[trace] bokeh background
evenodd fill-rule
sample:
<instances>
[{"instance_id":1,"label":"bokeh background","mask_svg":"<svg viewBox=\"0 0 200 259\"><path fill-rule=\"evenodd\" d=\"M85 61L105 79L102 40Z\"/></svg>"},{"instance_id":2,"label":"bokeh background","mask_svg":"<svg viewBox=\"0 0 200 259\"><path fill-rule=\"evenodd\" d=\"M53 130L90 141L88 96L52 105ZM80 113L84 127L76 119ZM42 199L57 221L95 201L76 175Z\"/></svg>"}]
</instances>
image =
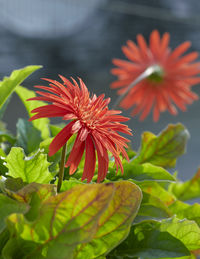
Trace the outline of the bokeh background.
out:
<instances>
[{"instance_id":1,"label":"bokeh background","mask_svg":"<svg viewBox=\"0 0 200 259\"><path fill-rule=\"evenodd\" d=\"M39 78L46 77L58 80L58 73L67 77L74 76L79 76L84 80L90 91L98 94L105 93L106 97L112 97L110 108L117 98L115 91L109 88L110 83L115 79L110 73L112 66L112 58L124 58L120 48L128 39L135 40L138 33L142 33L147 40L152 30L158 29L161 34L167 31L171 34L170 45L172 49L186 40L191 40L192 44L190 51L195 50L200 51L200 0L194 0L100 0L0 0L0 78L11 73L11 71L31 64L44 65L42 69L30 76L23 84L33 90L33 85L41 82ZM200 163L200 100L191 105L186 113L180 112L175 118L166 112L162 114L159 122L153 123L151 115L142 123L136 116L128 122L133 131L132 146L136 151L139 147L140 136L143 131L151 131L157 134L170 123L182 122L188 129L191 137L188 143L187 154L178 160L177 168L181 179L188 179L195 173ZM8 128L15 134L15 125L19 117L27 117L25 110L16 95L13 96L4 118ZM193 88L196 93L200 95L200 85Z\"/></svg>"}]
</instances>

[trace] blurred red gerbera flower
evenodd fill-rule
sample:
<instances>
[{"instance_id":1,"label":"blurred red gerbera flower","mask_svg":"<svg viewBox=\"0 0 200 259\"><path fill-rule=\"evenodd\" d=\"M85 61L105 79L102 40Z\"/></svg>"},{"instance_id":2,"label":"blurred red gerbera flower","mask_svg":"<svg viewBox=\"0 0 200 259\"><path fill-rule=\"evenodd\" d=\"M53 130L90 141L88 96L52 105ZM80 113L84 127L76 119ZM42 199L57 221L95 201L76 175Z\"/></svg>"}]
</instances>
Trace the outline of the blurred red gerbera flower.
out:
<instances>
[{"instance_id":1,"label":"blurred red gerbera flower","mask_svg":"<svg viewBox=\"0 0 200 259\"><path fill-rule=\"evenodd\" d=\"M53 103L32 110L32 113L37 113L29 119L30 121L41 118L48 117L61 117L65 120L72 120L55 137L49 147L49 155L52 156L67 142L72 135L77 134L77 136L72 149L65 166L70 166L69 172L71 176L76 170L85 150L85 162L82 180L87 179L87 183L91 181L94 174L96 162L96 153L97 151L98 163L98 182L102 181L106 176L108 168L109 159L108 158L108 151L111 152L114 158L117 169L120 167L123 174L123 169L119 154L121 153L127 160L128 157L124 147L127 147L128 140L117 133L120 132L131 135L130 130L126 125L119 123L129 119L118 114L122 112L115 110L108 110L108 104L111 99L105 99L103 94L98 97L94 94L91 98L86 86L80 78L80 88L76 81L72 78L73 83L61 75L60 77L63 81L63 85L56 80L43 79L50 82L49 87L41 86L34 86L37 88L51 92L36 91L40 96L28 99L29 100L40 100Z\"/></svg>"},{"instance_id":2,"label":"blurred red gerbera flower","mask_svg":"<svg viewBox=\"0 0 200 259\"><path fill-rule=\"evenodd\" d=\"M128 109L135 106L131 114L132 116L141 113L140 118L142 121L148 114L153 106L153 118L156 122L159 118L160 112L167 110L174 116L177 112L175 105L183 111L187 110L185 105L189 104L198 99L197 95L191 91L191 86L200 82L200 78L196 76L200 73L200 62L193 63L198 56L198 52L193 52L184 56L183 55L191 45L188 41L181 44L175 50L171 51L168 45L170 37L169 33L165 33L161 38L158 31L154 30L150 36L150 41L148 46L143 36L139 34L137 37L138 46L132 41L127 41L127 45L122 47L122 50L125 55L130 61L128 61L117 59L113 59L113 63L118 67L111 70L111 74L118 76L118 80L111 84L111 88L123 88L117 91L119 95L125 93L129 85L142 73L148 68L152 66L157 67L157 71L152 74L133 87L124 97L120 104L121 107Z\"/></svg>"}]
</instances>

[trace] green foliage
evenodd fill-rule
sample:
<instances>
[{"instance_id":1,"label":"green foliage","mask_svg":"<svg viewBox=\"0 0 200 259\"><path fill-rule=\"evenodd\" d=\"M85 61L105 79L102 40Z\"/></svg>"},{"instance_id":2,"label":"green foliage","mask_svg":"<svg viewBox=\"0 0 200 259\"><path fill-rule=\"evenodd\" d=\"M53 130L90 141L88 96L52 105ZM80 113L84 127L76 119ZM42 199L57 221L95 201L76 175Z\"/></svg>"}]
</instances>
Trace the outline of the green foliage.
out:
<instances>
[{"instance_id":1,"label":"green foliage","mask_svg":"<svg viewBox=\"0 0 200 259\"><path fill-rule=\"evenodd\" d=\"M49 126L52 137L54 137L61 131L63 127L56 125L52 125L50 124Z\"/></svg>"},{"instance_id":2,"label":"green foliage","mask_svg":"<svg viewBox=\"0 0 200 259\"><path fill-rule=\"evenodd\" d=\"M192 251L200 248L200 230L197 224L193 221L187 220L188 219L180 220L175 217L167 220L163 220L160 226L160 231L165 231L169 233L173 236L180 240L187 248L188 250Z\"/></svg>"},{"instance_id":3,"label":"green foliage","mask_svg":"<svg viewBox=\"0 0 200 259\"><path fill-rule=\"evenodd\" d=\"M169 206L176 201L176 197L172 194L167 191L164 187L166 186L161 183L160 183L153 181L145 181L141 182L137 182L137 184L143 191L144 192L149 194L160 199L165 205Z\"/></svg>"},{"instance_id":4,"label":"green foliage","mask_svg":"<svg viewBox=\"0 0 200 259\"><path fill-rule=\"evenodd\" d=\"M142 140L141 147L138 154L135 159L135 163L152 163L152 164L164 167L173 167L176 165L176 161L177 157L185 153L185 149L186 143L189 137L189 133L181 123L176 125L170 125L162 132L157 136L156 136L150 132L144 132L142 136Z\"/></svg>"},{"instance_id":5,"label":"green foliage","mask_svg":"<svg viewBox=\"0 0 200 259\"><path fill-rule=\"evenodd\" d=\"M176 182L170 185L169 190L179 199L183 201L191 200L200 197L200 170L199 168L197 172L192 178L192 179L185 182Z\"/></svg>"},{"instance_id":6,"label":"green foliage","mask_svg":"<svg viewBox=\"0 0 200 259\"><path fill-rule=\"evenodd\" d=\"M30 117L33 115L31 112L34 109L40 106L42 106L46 105L44 102L40 101L27 101L27 99L31 98L36 96L35 92L25 88L21 86L17 86L17 87L15 90L15 91L23 103ZM47 118L41 118L41 119L33 121L32 124L33 122L34 127L40 131L41 131L41 135L43 139L45 139L49 137L49 127L48 129L49 119Z\"/></svg>"},{"instance_id":7,"label":"green foliage","mask_svg":"<svg viewBox=\"0 0 200 259\"><path fill-rule=\"evenodd\" d=\"M158 219L167 218L173 216L173 212L169 209L169 206L174 203L176 199L173 195L168 192L158 183L154 181L144 181L142 182L137 182L138 186L140 187L143 192L143 198L140 209L137 216L136 221L139 222L146 219Z\"/></svg>"},{"instance_id":8,"label":"green foliage","mask_svg":"<svg viewBox=\"0 0 200 259\"><path fill-rule=\"evenodd\" d=\"M49 146L53 138L49 137L43 140L39 137L41 133L32 123L19 119L16 145L22 147L12 147L10 153L6 156L5 152L1 149L2 160L2 164L8 172L6 180L2 181L0 185L3 197L14 203L10 210L6 209L2 216L3 228L0 234L3 244L1 249L3 258L67 258L79 259L84 258L96 259L115 258L121 259L132 258L166 258L190 256L200 249L199 238L200 209L199 204L191 205L182 202L176 199L185 195L186 187L190 189L190 197L195 189L195 197L198 197L198 173L179 193L177 187L184 185L160 165L168 166L172 165L178 156L183 153L186 143L186 138L182 137L183 143L178 144L182 147L171 157L163 157L154 151L150 161L138 161L138 157L141 157L141 152L137 154L129 149L130 163L123 161L124 175L120 172L116 175L112 159L109 164L109 171L107 175L106 184L84 184L79 179L83 172L84 158L81 162L79 169L74 178L63 181L60 194L56 194L56 186L48 183L52 180L56 185L58 180L53 180L60 158L60 152L48 158ZM170 127L161 134L166 141L165 149L173 150L171 143L177 147L178 135L185 136L184 126L176 125ZM55 136L63 128L55 125L49 125L51 135ZM75 136L69 140L67 147L67 157L71 151ZM154 137L154 147L162 146L159 142L160 137ZM28 154L37 150L38 146L40 150L28 158L24 155L24 151ZM135 224L131 227L132 222L135 217ZM143 141L142 146L146 146ZM177 218L172 217L177 214Z\"/></svg>"},{"instance_id":9,"label":"green foliage","mask_svg":"<svg viewBox=\"0 0 200 259\"><path fill-rule=\"evenodd\" d=\"M41 141L42 141L41 134L39 130L34 127L32 123L24 119L19 119L17 123L17 139L16 146L21 147L22 147L27 155L38 149Z\"/></svg>"},{"instance_id":10,"label":"green foliage","mask_svg":"<svg viewBox=\"0 0 200 259\"><path fill-rule=\"evenodd\" d=\"M0 144L4 142L8 143L12 145L14 145L16 141L16 139L6 128L6 124L4 124L1 120L0 122Z\"/></svg>"},{"instance_id":11,"label":"green foliage","mask_svg":"<svg viewBox=\"0 0 200 259\"><path fill-rule=\"evenodd\" d=\"M142 222L138 224L132 226L131 231L127 239L115 249L112 253L113 257L123 255L132 258L136 257L147 258L177 257L188 256L190 255L190 251L200 248L200 230L196 223L192 221L186 220L180 220L176 218L171 218L169 219L160 221L155 221L151 220Z\"/></svg>"},{"instance_id":12,"label":"green foliage","mask_svg":"<svg viewBox=\"0 0 200 259\"><path fill-rule=\"evenodd\" d=\"M8 142L13 145L16 141L16 140L12 135L12 134L5 132L0 131L0 142Z\"/></svg>"},{"instance_id":13,"label":"green foliage","mask_svg":"<svg viewBox=\"0 0 200 259\"><path fill-rule=\"evenodd\" d=\"M3 105L0 109L0 120L2 120L5 112L9 103L11 99L11 96L9 96Z\"/></svg>"},{"instance_id":14,"label":"green foliage","mask_svg":"<svg viewBox=\"0 0 200 259\"><path fill-rule=\"evenodd\" d=\"M4 175L8 170L6 166L5 165L5 159L6 155L3 149L1 147L0 149L0 175Z\"/></svg>"},{"instance_id":15,"label":"green foliage","mask_svg":"<svg viewBox=\"0 0 200 259\"><path fill-rule=\"evenodd\" d=\"M187 218L187 219L195 221L200 227L200 204L198 203L192 204L187 204L182 202L178 200L175 202L170 206L169 207L170 211L174 214L176 214L179 219L183 219Z\"/></svg>"},{"instance_id":16,"label":"green foliage","mask_svg":"<svg viewBox=\"0 0 200 259\"><path fill-rule=\"evenodd\" d=\"M128 234L133 220L136 215L142 198L140 189L134 184L127 181L104 184L81 184L77 181L76 185L69 187L68 190L56 195L53 185L48 185L32 183L18 190L14 190L13 181L6 183L4 189L11 198L4 195L0 195L0 203L4 208L4 212L0 218L7 218L7 223L10 234L9 238L2 233L2 243L4 237L5 241L2 251L3 258L67 258L83 258L82 256L89 254L92 258L100 258L121 242ZM5 229L5 219L1 226Z\"/></svg>"},{"instance_id":17,"label":"green foliage","mask_svg":"<svg viewBox=\"0 0 200 259\"><path fill-rule=\"evenodd\" d=\"M1 150L3 154L3 150L1 148L0 151L0 175L4 175L8 170L6 166L3 164L5 164L5 160L3 159L6 157L1 155Z\"/></svg>"},{"instance_id":18,"label":"green foliage","mask_svg":"<svg viewBox=\"0 0 200 259\"><path fill-rule=\"evenodd\" d=\"M24 182L29 183L33 182L42 183L49 183L52 179L53 178L48 169L48 168L50 164L47 160L47 154L42 154L39 150L37 153L30 157L25 157L24 153L22 148L17 147L13 147L7 157L6 160L7 163L6 166L8 169L8 175L14 178L21 178Z\"/></svg>"},{"instance_id":19,"label":"green foliage","mask_svg":"<svg viewBox=\"0 0 200 259\"><path fill-rule=\"evenodd\" d=\"M154 196L145 192L143 192L143 198L139 212L138 211L137 221L139 221L150 218L166 218L171 216L172 215L170 211L167 206L159 198L159 196Z\"/></svg>"},{"instance_id":20,"label":"green foliage","mask_svg":"<svg viewBox=\"0 0 200 259\"><path fill-rule=\"evenodd\" d=\"M2 194L0 194L0 212L1 210L0 217L0 233L5 227L5 218L11 214L14 213L22 213L26 211L28 209L26 204L22 203L21 203L10 198Z\"/></svg>"},{"instance_id":21,"label":"green foliage","mask_svg":"<svg viewBox=\"0 0 200 259\"><path fill-rule=\"evenodd\" d=\"M5 157L6 155L2 148L0 148L0 156Z\"/></svg>"},{"instance_id":22,"label":"green foliage","mask_svg":"<svg viewBox=\"0 0 200 259\"><path fill-rule=\"evenodd\" d=\"M77 185L84 184L84 183L79 181L79 180L71 178L68 180L64 180L62 184L61 189L60 191L63 192L68 190Z\"/></svg>"},{"instance_id":23,"label":"green foliage","mask_svg":"<svg viewBox=\"0 0 200 259\"><path fill-rule=\"evenodd\" d=\"M10 232L12 237L5 247L4 252L13 258L26 258L26 254L16 255L16 253L19 249L19 244L24 243L24 246L29 247L29 258L44 258L46 257L50 259L57 258L69 258L73 258L73 252L77 244L90 241L95 233L97 226L97 222L100 216L106 209L111 199L114 188L114 184L107 184L103 186L99 185L85 185L77 186L66 192L61 193L56 196L52 196L42 203L39 214L41 215L33 222L26 220L23 214L12 214L7 221ZM26 231L22 231L25 226Z\"/></svg>"},{"instance_id":24,"label":"green foliage","mask_svg":"<svg viewBox=\"0 0 200 259\"><path fill-rule=\"evenodd\" d=\"M132 179L138 181L150 180L163 181L175 181L175 178L168 172L163 168L159 166L155 166L155 165L149 163L145 163L140 165L135 163L134 159L132 162L128 163L127 161L123 163L124 172L125 172L122 176L120 171L116 176L116 173L114 169L110 168L109 167L110 173L108 173L107 178L108 179L113 181L119 179L125 179L123 180Z\"/></svg>"},{"instance_id":25,"label":"green foliage","mask_svg":"<svg viewBox=\"0 0 200 259\"><path fill-rule=\"evenodd\" d=\"M59 194L56 187L58 180L57 176L61 154L61 150L51 157L48 156L49 146L53 139L62 129L64 125L51 125L49 119L45 118L29 122L23 119L18 120L16 137L9 133L4 123L0 121L0 259L26 259L30 258L67 259L124 259L133 258L137 259L176 258L193 259L200 254L200 203L188 204L183 202L191 199L200 197L200 171L190 180L183 183L165 169L176 165L177 158L185 152L187 140L189 136L188 132L182 124L170 125L157 136L149 132L143 133L140 150L136 152L129 147L127 151L130 161L123 160L124 174L119 171L117 175L113 160L109 153L109 169L104 183L96 184L98 164L97 160L95 175L91 184L87 184L81 181L84 165L84 155L75 174L70 176L66 167L63 182ZM19 96L30 116L33 109L47 104L40 101L25 101L36 96L34 91L29 90L19 85L30 73L39 68L37 65L13 72L10 77L0 83L0 119L3 116L13 91ZM66 158L70 155L76 134L68 140Z\"/></svg>"},{"instance_id":26,"label":"green foliage","mask_svg":"<svg viewBox=\"0 0 200 259\"><path fill-rule=\"evenodd\" d=\"M36 183L34 182L27 185L27 184L21 181L20 180L19 182L20 178L16 179L10 178L12 180L7 179L3 187L4 188L4 192L10 197L20 202L22 202L29 203L34 195L36 195L38 196L40 201L42 201L47 198L51 196L51 195L55 195L56 193L55 185L51 184L42 184Z\"/></svg>"},{"instance_id":27,"label":"green foliage","mask_svg":"<svg viewBox=\"0 0 200 259\"><path fill-rule=\"evenodd\" d=\"M48 138L44 140L40 143L39 149L40 148L46 155L47 153L47 160L52 164L49 167L49 171L55 174L58 173L59 169L58 163L59 163L61 155L61 150L60 150L54 155L50 157L48 155L49 150L49 146L53 139L54 138Z\"/></svg>"},{"instance_id":28,"label":"green foliage","mask_svg":"<svg viewBox=\"0 0 200 259\"><path fill-rule=\"evenodd\" d=\"M0 108L1 108L8 98L19 84L20 84L31 74L35 71L42 67L40 66L27 66L25 68L13 71L9 77L4 77L3 81L0 82Z\"/></svg>"},{"instance_id":29,"label":"green foliage","mask_svg":"<svg viewBox=\"0 0 200 259\"><path fill-rule=\"evenodd\" d=\"M98 224L97 231L92 240L87 245L83 244L78 247L75 253L74 258L78 259L85 258L97 258L100 256L105 255L120 243L126 238L129 232L131 224L137 213L142 197L140 190L137 186L127 181L122 182L116 182L115 185L116 189L114 193L111 201L107 209L101 216Z\"/></svg>"}]
</instances>

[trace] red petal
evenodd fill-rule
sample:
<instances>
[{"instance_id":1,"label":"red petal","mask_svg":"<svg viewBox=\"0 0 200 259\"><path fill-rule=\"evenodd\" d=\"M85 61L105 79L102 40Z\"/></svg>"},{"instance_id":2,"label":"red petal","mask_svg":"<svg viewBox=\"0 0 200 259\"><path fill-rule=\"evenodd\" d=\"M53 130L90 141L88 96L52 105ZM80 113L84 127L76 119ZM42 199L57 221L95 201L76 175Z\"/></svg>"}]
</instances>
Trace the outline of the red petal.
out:
<instances>
[{"instance_id":1,"label":"red petal","mask_svg":"<svg viewBox=\"0 0 200 259\"><path fill-rule=\"evenodd\" d=\"M55 154L61 147L65 145L65 144L72 135L71 130L74 123L75 122L71 122L61 130L55 137L51 143L49 147L49 156L51 156Z\"/></svg>"},{"instance_id":2,"label":"red petal","mask_svg":"<svg viewBox=\"0 0 200 259\"><path fill-rule=\"evenodd\" d=\"M148 53L148 48L146 42L144 38L141 34L138 34L137 37L138 44L140 48L142 56L143 56L144 60L145 61L149 60Z\"/></svg>"},{"instance_id":3,"label":"red petal","mask_svg":"<svg viewBox=\"0 0 200 259\"><path fill-rule=\"evenodd\" d=\"M70 166L69 174L72 175L76 170L80 162L83 155L83 154L85 147L85 142L81 142L80 144L78 137L77 135L77 137L74 144L70 154L66 163L65 166L66 167Z\"/></svg>"},{"instance_id":4,"label":"red petal","mask_svg":"<svg viewBox=\"0 0 200 259\"><path fill-rule=\"evenodd\" d=\"M85 84L84 83L80 77L79 79L81 88L83 96L84 101L88 101L89 97L89 93L87 88Z\"/></svg>"},{"instance_id":5,"label":"red petal","mask_svg":"<svg viewBox=\"0 0 200 259\"><path fill-rule=\"evenodd\" d=\"M86 140L86 145L85 162L84 169L82 177L82 180L87 179L88 184L92 179L94 175L95 168L96 162L96 158L94 144L92 140L90 135L89 134Z\"/></svg>"},{"instance_id":6,"label":"red petal","mask_svg":"<svg viewBox=\"0 0 200 259\"><path fill-rule=\"evenodd\" d=\"M109 160L107 151L104 147L103 150L104 148L103 156L101 153L98 147L98 145L95 145L96 147L98 159L98 177L97 182L99 182L103 181L106 176L108 170L108 166Z\"/></svg>"},{"instance_id":7,"label":"red petal","mask_svg":"<svg viewBox=\"0 0 200 259\"><path fill-rule=\"evenodd\" d=\"M137 71L137 72L141 70L141 67L140 66L129 61L127 61L119 59L113 59L112 61L114 65L115 65L130 71Z\"/></svg>"},{"instance_id":8,"label":"red petal","mask_svg":"<svg viewBox=\"0 0 200 259\"><path fill-rule=\"evenodd\" d=\"M140 117L140 120L144 120L148 115L149 114L154 102L155 97L152 93L151 95L149 95L147 104L146 104L145 108L142 113Z\"/></svg>"},{"instance_id":9,"label":"red petal","mask_svg":"<svg viewBox=\"0 0 200 259\"><path fill-rule=\"evenodd\" d=\"M63 116L63 120L69 120L76 119L77 118L75 114L74 113L70 113L68 114L67 114Z\"/></svg>"},{"instance_id":10,"label":"red petal","mask_svg":"<svg viewBox=\"0 0 200 259\"><path fill-rule=\"evenodd\" d=\"M150 49L154 57L154 61L157 61L155 60L160 58L160 35L158 31L156 30L155 30L151 33L150 38Z\"/></svg>"},{"instance_id":11,"label":"red petal","mask_svg":"<svg viewBox=\"0 0 200 259\"><path fill-rule=\"evenodd\" d=\"M82 128L80 131L80 141L85 141L87 137L89 132L87 128Z\"/></svg>"},{"instance_id":12,"label":"red petal","mask_svg":"<svg viewBox=\"0 0 200 259\"><path fill-rule=\"evenodd\" d=\"M76 120L78 121L75 121L73 126L72 127L72 132L73 134L76 133L81 129L82 125L80 121L81 120Z\"/></svg>"},{"instance_id":13,"label":"red petal","mask_svg":"<svg viewBox=\"0 0 200 259\"><path fill-rule=\"evenodd\" d=\"M55 94L59 95L59 91L58 90L53 88L54 87L49 87L37 85L33 86L36 88L37 88L51 92Z\"/></svg>"},{"instance_id":14,"label":"red petal","mask_svg":"<svg viewBox=\"0 0 200 259\"><path fill-rule=\"evenodd\" d=\"M133 61L137 63L142 63L141 55L139 49L133 41L129 40L127 42L127 46L129 47L124 46L123 48L122 46L122 50L127 57L128 58Z\"/></svg>"},{"instance_id":15,"label":"red petal","mask_svg":"<svg viewBox=\"0 0 200 259\"><path fill-rule=\"evenodd\" d=\"M170 62L175 59L176 59L184 53L191 45L192 44L188 41L187 41L183 43L176 48L175 49L171 54L169 57L168 62Z\"/></svg>"},{"instance_id":16,"label":"red petal","mask_svg":"<svg viewBox=\"0 0 200 259\"><path fill-rule=\"evenodd\" d=\"M170 34L168 33L164 33L164 34L161 40L160 52L163 53L165 51L166 51L167 48L169 43L170 38Z\"/></svg>"},{"instance_id":17,"label":"red petal","mask_svg":"<svg viewBox=\"0 0 200 259\"><path fill-rule=\"evenodd\" d=\"M47 106L42 106L32 110L31 113L33 113L37 112L37 114L36 114L29 119L29 121L33 121L33 120L41 118L56 117L60 117L64 116L67 112L65 109L58 107L54 105L45 105Z\"/></svg>"}]
</instances>

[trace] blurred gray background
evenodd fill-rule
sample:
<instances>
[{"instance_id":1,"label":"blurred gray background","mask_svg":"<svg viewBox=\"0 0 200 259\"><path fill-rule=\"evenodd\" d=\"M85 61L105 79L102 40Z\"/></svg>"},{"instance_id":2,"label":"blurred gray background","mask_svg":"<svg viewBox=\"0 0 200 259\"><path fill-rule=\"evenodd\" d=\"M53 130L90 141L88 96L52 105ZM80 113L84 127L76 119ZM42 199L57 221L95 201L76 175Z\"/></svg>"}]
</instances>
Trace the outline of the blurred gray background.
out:
<instances>
[{"instance_id":1,"label":"blurred gray background","mask_svg":"<svg viewBox=\"0 0 200 259\"><path fill-rule=\"evenodd\" d=\"M107 97L112 97L110 108L116 99L116 92L108 87L115 78L110 73L112 58L124 58L120 48L128 39L135 40L136 34L141 33L148 39L151 30L158 29L161 34L167 31L171 34L170 46L174 48L185 40L192 40L192 50L200 51L200 0L194 0L99 0L0 0L0 78L11 73L11 71L32 64L44 65L42 69L30 76L23 84L33 90L33 85L41 83L40 77L47 77L58 80L57 74L61 74L67 77L74 76L80 76L84 80L90 91L98 94L105 93ZM187 154L178 160L177 168L179 172L179 178L188 179L193 175L200 164L200 121L199 117L200 101L198 101L188 107L187 113L180 112L176 118L167 113L162 114L159 122L153 123L151 115L143 122L139 121L138 117L132 118L128 123L133 132L132 145L135 150L139 149L140 136L143 131L151 131L157 134L170 123L182 122L189 130L191 137L188 144ZM15 126L18 117L27 117L25 110L17 97L13 95L4 119L12 133L16 131ZM196 93L200 94L200 85L192 88Z\"/></svg>"}]
</instances>

